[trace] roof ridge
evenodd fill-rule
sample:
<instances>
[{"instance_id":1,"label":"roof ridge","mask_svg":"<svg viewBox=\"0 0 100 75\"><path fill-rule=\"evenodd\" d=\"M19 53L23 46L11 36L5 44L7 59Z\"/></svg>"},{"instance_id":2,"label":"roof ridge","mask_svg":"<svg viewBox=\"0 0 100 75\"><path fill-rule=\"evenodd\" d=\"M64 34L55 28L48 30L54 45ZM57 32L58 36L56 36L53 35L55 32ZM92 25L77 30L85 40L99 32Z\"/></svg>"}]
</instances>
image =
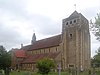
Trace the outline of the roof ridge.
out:
<instances>
[{"instance_id":1,"label":"roof ridge","mask_svg":"<svg viewBox=\"0 0 100 75\"><path fill-rule=\"evenodd\" d=\"M47 39L53 38L59 36L61 36L61 34L56 34L58 35L55 35L45 38L38 40L36 42Z\"/></svg>"}]
</instances>

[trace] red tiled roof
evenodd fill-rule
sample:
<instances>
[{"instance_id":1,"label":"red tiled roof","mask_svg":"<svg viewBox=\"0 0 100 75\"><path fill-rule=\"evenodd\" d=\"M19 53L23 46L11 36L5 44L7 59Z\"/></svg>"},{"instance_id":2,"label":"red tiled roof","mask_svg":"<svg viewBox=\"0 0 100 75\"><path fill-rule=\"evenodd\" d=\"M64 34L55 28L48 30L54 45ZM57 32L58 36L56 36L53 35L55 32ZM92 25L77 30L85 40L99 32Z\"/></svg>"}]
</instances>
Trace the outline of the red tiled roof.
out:
<instances>
[{"instance_id":1,"label":"red tiled roof","mask_svg":"<svg viewBox=\"0 0 100 75\"><path fill-rule=\"evenodd\" d=\"M22 63L34 63L41 59L45 57L52 58L54 59L55 58L61 53L59 52L54 52L56 53L51 53L39 54L35 54L27 57Z\"/></svg>"},{"instance_id":2,"label":"red tiled roof","mask_svg":"<svg viewBox=\"0 0 100 75\"><path fill-rule=\"evenodd\" d=\"M20 58L25 57L26 57L26 55L25 50L19 50L15 51L15 56Z\"/></svg>"},{"instance_id":3,"label":"red tiled roof","mask_svg":"<svg viewBox=\"0 0 100 75\"><path fill-rule=\"evenodd\" d=\"M58 36L54 36L49 38L44 39L34 42L34 44L32 45L28 45L23 47L22 49L25 50L34 50L38 49L51 47L56 46L58 46L61 41L61 35L56 35Z\"/></svg>"},{"instance_id":4,"label":"red tiled roof","mask_svg":"<svg viewBox=\"0 0 100 75\"><path fill-rule=\"evenodd\" d=\"M24 46L20 49L25 50L30 50L32 45L27 45L25 46Z\"/></svg>"}]
</instances>

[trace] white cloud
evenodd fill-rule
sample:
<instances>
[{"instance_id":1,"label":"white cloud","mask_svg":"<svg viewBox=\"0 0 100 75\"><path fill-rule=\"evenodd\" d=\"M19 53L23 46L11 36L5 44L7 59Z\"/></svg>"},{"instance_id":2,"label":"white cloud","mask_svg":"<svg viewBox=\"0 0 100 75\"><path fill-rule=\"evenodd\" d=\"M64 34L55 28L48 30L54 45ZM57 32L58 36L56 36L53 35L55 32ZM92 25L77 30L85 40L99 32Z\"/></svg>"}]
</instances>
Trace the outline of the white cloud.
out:
<instances>
[{"instance_id":1,"label":"white cloud","mask_svg":"<svg viewBox=\"0 0 100 75\"><path fill-rule=\"evenodd\" d=\"M63 17L67 16L66 17L75 10L74 4L76 4L76 10L80 11L81 9L81 11L89 8L98 7L99 6L100 8L100 3L99 5L100 1L98 0L91 0L93 1L89 0L83 0L85 1L79 0L68 0L70 1L64 0L28 0L27 3L28 3L27 6L26 10L27 10L29 14L37 13L43 15L50 17L55 20L61 19L63 15Z\"/></svg>"},{"instance_id":2,"label":"white cloud","mask_svg":"<svg viewBox=\"0 0 100 75\"><path fill-rule=\"evenodd\" d=\"M96 13L100 12L100 0L83 0L85 1L79 0L68 0L70 1L64 0L0 0L0 27L1 25L0 35L2 35L2 36L0 39L0 44L2 44L8 48L6 49L9 49L13 47L19 47L19 44L24 43L24 44L28 44L30 43L33 32L35 31L36 35L37 35L37 39L39 39L50 36L52 35L61 33L61 23L62 19L68 17L75 9L74 4L76 4L76 10L84 15L88 20L93 19L96 15ZM95 53L95 51L97 48L99 46L97 41L93 41L96 39L92 38L92 57ZM4 38L2 37L7 37L9 39ZM5 41L7 42L4 42Z\"/></svg>"}]
</instances>

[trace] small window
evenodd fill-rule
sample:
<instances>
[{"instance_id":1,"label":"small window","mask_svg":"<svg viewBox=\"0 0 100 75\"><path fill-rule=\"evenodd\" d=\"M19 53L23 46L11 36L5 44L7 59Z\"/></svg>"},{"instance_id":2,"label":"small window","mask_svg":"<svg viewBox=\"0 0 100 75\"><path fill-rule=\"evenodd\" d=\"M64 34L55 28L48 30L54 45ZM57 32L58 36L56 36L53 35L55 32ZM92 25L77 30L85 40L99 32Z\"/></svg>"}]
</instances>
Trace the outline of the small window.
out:
<instances>
[{"instance_id":1,"label":"small window","mask_svg":"<svg viewBox=\"0 0 100 75\"><path fill-rule=\"evenodd\" d=\"M45 54L45 50L44 48L44 52Z\"/></svg>"},{"instance_id":2,"label":"small window","mask_svg":"<svg viewBox=\"0 0 100 75\"><path fill-rule=\"evenodd\" d=\"M74 65L69 65L69 67L74 67Z\"/></svg>"},{"instance_id":3,"label":"small window","mask_svg":"<svg viewBox=\"0 0 100 75\"><path fill-rule=\"evenodd\" d=\"M68 25L68 22L65 24Z\"/></svg>"},{"instance_id":4,"label":"small window","mask_svg":"<svg viewBox=\"0 0 100 75\"><path fill-rule=\"evenodd\" d=\"M50 49L49 47L49 51L50 53Z\"/></svg>"},{"instance_id":5,"label":"small window","mask_svg":"<svg viewBox=\"0 0 100 75\"><path fill-rule=\"evenodd\" d=\"M70 34L70 38L72 39L72 34Z\"/></svg>"},{"instance_id":6,"label":"small window","mask_svg":"<svg viewBox=\"0 0 100 75\"><path fill-rule=\"evenodd\" d=\"M76 20L74 20L74 23L76 23Z\"/></svg>"},{"instance_id":7,"label":"small window","mask_svg":"<svg viewBox=\"0 0 100 75\"><path fill-rule=\"evenodd\" d=\"M41 54L41 49L40 52Z\"/></svg>"},{"instance_id":8,"label":"small window","mask_svg":"<svg viewBox=\"0 0 100 75\"><path fill-rule=\"evenodd\" d=\"M72 21L70 21L70 24L72 24Z\"/></svg>"},{"instance_id":9,"label":"small window","mask_svg":"<svg viewBox=\"0 0 100 75\"><path fill-rule=\"evenodd\" d=\"M56 48L56 53L57 51L57 46Z\"/></svg>"}]
</instances>

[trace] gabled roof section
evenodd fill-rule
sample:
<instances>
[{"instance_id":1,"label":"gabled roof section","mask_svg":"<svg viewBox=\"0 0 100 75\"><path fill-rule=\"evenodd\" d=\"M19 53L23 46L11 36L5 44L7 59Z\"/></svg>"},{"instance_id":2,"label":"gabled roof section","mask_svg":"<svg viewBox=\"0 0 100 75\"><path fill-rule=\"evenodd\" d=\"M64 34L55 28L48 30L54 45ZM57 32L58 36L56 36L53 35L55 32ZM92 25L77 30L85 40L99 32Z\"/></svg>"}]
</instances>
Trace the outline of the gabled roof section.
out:
<instances>
[{"instance_id":1,"label":"gabled roof section","mask_svg":"<svg viewBox=\"0 0 100 75\"><path fill-rule=\"evenodd\" d=\"M25 46L22 48L20 49L25 50L35 50L45 48L53 47L54 46L58 46L61 42L61 35L62 34L58 35L48 38L40 40L39 40L35 42L34 43L33 45L29 45Z\"/></svg>"},{"instance_id":2,"label":"gabled roof section","mask_svg":"<svg viewBox=\"0 0 100 75\"><path fill-rule=\"evenodd\" d=\"M31 50L29 49L33 46L31 45L28 45L24 46L20 49L25 50Z\"/></svg>"},{"instance_id":3,"label":"gabled roof section","mask_svg":"<svg viewBox=\"0 0 100 75\"><path fill-rule=\"evenodd\" d=\"M26 53L25 50L19 50L15 51L15 56L18 58L22 58L26 57Z\"/></svg>"},{"instance_id":4,"label":"gabled roof section","mask_svg":"<svg viewBox=\"0 0 100 75\"><path fill-rule=\"evenodd\" d=\"M45 58L51 58L55 59L61 52L57 52L53 53L49 53L41 54L36 54L28 56L22 63L35 63L39 60Z\"/></svg>"},{"instance_id":5,"label":"gabled roof section","mask_svg":"<svg viewBox=\"0 0 100 75\"><path fill-rule=\"evenodd\" d=\"M74 18L78 18L79 17L79 13L76 11L75 11L67 18L65 19L68 20L68 21L74 19Z\"/></svg>"},{"instance_id":6,"label":"gabled roof section","mask_svg":"<svg viewBox=\"0 0 100 75\"><path fill-rule=\"evenodd\" d=\"M68 17L72 17L77 16L80 14L76 11L75 11Z\"/></svg>"}]
</instances>

